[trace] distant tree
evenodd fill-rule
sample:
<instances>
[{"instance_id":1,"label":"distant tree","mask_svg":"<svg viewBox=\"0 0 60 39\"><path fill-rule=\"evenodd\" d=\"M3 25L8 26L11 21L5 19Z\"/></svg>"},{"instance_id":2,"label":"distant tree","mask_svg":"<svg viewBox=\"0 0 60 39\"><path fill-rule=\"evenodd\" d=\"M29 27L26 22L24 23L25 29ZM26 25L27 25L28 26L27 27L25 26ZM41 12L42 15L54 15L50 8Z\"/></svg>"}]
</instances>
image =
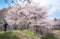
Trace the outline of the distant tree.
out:
<instances>
[{"instance_id":1,"label":"distant tree","mask_svg":"<svg viewBox=\"0 0 60 39\"><path fill-rule=\"evenodd\" d=\"M54 26L54 30L60 30L60 19L54 18L54 22L53 20L54 23L53 28Z\"/></svg>"},{"instance_id":2,"label":"distant tree","mask_svg":"<svg viewBox=\"0 0 60 39\"><path fill-rule=\"evenodd\" d=\"M55 21L57 21L57 18L54 18Z\"/></svg>"},{"instance_id":3,"label":"distant tree","mask_svg":"<svg viewBox=\"0 0 60 39\"><path fill-rule=\"evenodd\" d=\"M4 22L3 26L4 28L5 33L7 30L8 23L6 22Z\"/></svg>"}]
</instances>

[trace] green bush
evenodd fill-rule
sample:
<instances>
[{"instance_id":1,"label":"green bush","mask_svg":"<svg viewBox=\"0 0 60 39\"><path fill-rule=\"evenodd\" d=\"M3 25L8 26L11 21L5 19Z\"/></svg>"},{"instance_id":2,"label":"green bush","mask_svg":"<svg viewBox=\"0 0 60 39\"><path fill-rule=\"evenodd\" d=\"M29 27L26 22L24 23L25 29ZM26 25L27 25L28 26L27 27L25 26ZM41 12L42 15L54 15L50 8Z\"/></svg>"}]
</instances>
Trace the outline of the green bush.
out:
<instances>
[{"instance_id":1,"label":"green bush","mask_svg":"<svg viewBox=\"0 0 60 39\"><path fill-rule=\"evenodd\" d=\"M41 39L56 39L53 34L48 34L43 38Z\"/></svg>"}]
</instances>

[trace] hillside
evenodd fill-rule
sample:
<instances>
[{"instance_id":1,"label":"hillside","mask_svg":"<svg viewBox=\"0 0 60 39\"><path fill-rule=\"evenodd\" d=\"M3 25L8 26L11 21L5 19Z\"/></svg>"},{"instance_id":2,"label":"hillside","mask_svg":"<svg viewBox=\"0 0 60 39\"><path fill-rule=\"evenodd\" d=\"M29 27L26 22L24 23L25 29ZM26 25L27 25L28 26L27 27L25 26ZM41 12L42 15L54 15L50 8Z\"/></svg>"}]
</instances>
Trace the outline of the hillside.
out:
<instances>
[{"instance_id":1,"label":"hillside","mask_svg":"<svg viewBox=\"0 0 60 39\"><path fill-rule=\"evenodd\" d=\"M15 32L13 29L13 31L1 32L0 33L0 39L40 39L40 38L36 36L36 35L29 31L24 30L26 31L20 31L16 30Z\"/></svg>"}]
</instances>

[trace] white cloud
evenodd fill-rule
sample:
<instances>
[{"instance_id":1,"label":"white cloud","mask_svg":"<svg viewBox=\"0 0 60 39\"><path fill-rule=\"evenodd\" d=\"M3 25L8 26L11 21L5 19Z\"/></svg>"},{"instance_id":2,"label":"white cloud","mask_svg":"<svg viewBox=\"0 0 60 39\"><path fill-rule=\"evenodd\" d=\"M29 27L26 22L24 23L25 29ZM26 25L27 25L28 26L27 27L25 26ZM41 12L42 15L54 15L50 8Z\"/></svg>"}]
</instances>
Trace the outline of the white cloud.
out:
<instances>
[{"instance_id":1,"label":"white cloud","mask_svg":"<svg viewBox=\"0 0 60 39\"><path fill-rule=\"evenodd\" d=\"M50 14L54 14L52 13L56 11L54 10L60 10L60 0L34 0L34 2L39 3L40 3L40 6L50 7L47 5L51 5L53 7L50 8L48 13Z\"/></svg>"}]
</instances>

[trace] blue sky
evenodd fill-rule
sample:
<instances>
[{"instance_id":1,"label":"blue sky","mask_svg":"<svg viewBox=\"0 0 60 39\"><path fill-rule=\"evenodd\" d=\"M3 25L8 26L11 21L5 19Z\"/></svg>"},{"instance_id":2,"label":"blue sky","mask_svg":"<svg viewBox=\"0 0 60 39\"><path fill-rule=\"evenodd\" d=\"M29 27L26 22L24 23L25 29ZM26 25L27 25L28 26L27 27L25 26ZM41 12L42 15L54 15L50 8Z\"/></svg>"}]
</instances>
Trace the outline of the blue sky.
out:
<instances>
[{"instance_id":1,"label":"blue sky","mask_svg":"<svg viewBox=\"0 0 60 39\"><path fill-rule=\"evenodd\" d=\"M49 19L58 18L60 18L60 0L34 0L32 1L40 4L40 6L45 6L49 15ZM7 7L7 4L3 1L5 0L0 0L0 9ZM11 0L8 1L10 2Z\"/></svg>"},{"instance_id":2,"label":"blue sky","mask_svg":"<svg viewBox=\"0 0 60 39\"><path fill-rule=\"evenodd\" d=\"M8 7L8 4L4 2L6 1L4 0L0 0L0 9L2 9ZM8 1L10 4L11 6L11 0L8 0ZM15 1L17 0L13 0Z\"/></svg>"},{"instance_id":3,"label":"blue sky","mask_svg":"<svg viewBox=\"0 0 60 39\"><path fill-rule=\"evenodd\" d=\"M6 7L6 3L5 5L4 0L0 0L0 8L2 8Z\"/></svg>"}]
</instances>

